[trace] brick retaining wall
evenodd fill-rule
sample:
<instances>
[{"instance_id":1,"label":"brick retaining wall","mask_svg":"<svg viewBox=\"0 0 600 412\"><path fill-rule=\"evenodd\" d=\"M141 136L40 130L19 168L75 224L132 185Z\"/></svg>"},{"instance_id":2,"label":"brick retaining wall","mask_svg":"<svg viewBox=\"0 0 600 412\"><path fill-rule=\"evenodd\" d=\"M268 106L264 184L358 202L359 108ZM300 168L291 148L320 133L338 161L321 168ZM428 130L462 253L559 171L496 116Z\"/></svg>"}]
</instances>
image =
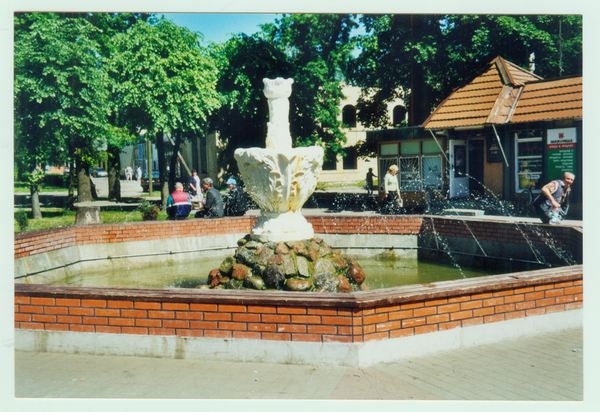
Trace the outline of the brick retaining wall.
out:
<instances>
[{"instance_id":1,"label":"brick retaining wall","mask_svg":"<svg viewBox=\"0 0 600 412\"><path fill-rule=\"evenodd\" d=\"M560 247L574 251L581 250L582 232L577 228L561 226L516 224L504 221L470 220L453 217L394 216L307 216L307 220L312 224L316 234L391 234L406 235L431 234L434 230L441 236L471 239L475 236L477 239L516 243L526 243L529 239L534 245L541 246L550 238ZM183 221L154 221L78 226L71 226L14 234L14 259L69 246L98 243L109 243L176 238L206 236L218 234L248 233L258 220L254 215L221 219L191 219Z\"/></svg>"},{"instance_id":2,"label":"brick retaining wall","mask_svg":"<svg viewBox=\"0 0 600 412\"><path fill-rule=\"evenodd\" d=\"M205 291L185 290L68 287L15 284L15 328L78 332L253 339L313 342L359 342L408 336L582 308L583 304L582 266L571 267L438 283L436 287L419 285L349 294L308 294L300 292Z\"/></svg>"}]
</instances>

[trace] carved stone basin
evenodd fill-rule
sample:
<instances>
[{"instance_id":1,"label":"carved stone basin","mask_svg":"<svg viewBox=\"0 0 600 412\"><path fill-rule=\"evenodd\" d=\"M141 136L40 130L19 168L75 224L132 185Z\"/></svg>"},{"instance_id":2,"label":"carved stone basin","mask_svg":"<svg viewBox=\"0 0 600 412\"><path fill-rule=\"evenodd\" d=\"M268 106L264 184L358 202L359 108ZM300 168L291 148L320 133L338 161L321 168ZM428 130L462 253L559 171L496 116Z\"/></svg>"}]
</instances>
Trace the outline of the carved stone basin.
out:
<instances>
[{"instance_id":1,"label":"carved stone basin","mask_svg":"<svg viewBox=\"0 0 600 412\"><path fill-rule=\"evenodd\" d=\"M299 240L312 238L314 234L312 227L300 213L303 205L316 188L317 181L322 165L324 150L320 147L314 146L280 150L259 148L239 149L235 150L235 157L246 185L246 190L261 209L261 216L251 232L252 237L265 241Z\"/></svg>"}]
</instances>

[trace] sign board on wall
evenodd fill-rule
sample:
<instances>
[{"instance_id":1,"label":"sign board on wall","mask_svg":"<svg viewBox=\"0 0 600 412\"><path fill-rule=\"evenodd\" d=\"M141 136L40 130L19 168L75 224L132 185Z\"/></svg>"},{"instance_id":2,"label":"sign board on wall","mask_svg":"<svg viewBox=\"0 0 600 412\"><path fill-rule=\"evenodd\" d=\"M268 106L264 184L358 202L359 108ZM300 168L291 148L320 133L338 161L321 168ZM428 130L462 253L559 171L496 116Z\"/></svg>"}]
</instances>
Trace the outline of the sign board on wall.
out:
<instances>
[{"instance_id":1,"label":"sign board on wall","mask_svg":"<svg viewBox=\"0 0 600 412\"><path fill-rule=\"evenodd\" d=\"M577 137L576 128L564 128L562 129L549 129L547 132L547 173L548 180L552 180L559 179L565 171L575 173L576 167L576 153Z\"/></svg>"},{"instance_id":2,"label":"sign board on wall","mask_svg":"<svg viewBox=\"0 0 600 412\"><path fill-rule=\"evenodd\" d=\"M496 137L492 136L488 136L486 140L487 140L487 163L500 163L504 162L504 161L500 146Z\"/></svg>"}]
</instances>

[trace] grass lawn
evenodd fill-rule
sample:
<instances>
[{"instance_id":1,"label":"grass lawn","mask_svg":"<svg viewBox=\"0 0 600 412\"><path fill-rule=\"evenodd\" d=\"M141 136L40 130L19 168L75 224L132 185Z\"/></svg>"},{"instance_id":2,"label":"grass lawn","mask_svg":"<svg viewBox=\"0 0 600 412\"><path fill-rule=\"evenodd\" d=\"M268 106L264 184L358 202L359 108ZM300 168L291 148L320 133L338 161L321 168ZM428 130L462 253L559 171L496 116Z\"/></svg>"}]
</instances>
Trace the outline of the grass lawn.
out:
<instances>
[{"instance_id":1,"label":"grass lawn","mask_svg":"<svg viewBox=\"0 0 600 412\"><path fill-rule=\"evenodd\" d=\"M53 186L43 186L41 190L39 192L40 194L44 194L46 192L68 192L66 191L68 190L63 187ZM30 188L23 185L14 184L14 193L25 193L30 194ZM77 191L75 188L74 192L77 193Z\"/></svg>"},{"instance_id":2,"label":"grass lawn","mask_svg":"<svg viewBox=\"0 0 600 412\"><path fill-rule=\"evenodd\" d=\"M49 209L42 212L43 219L31 219L31 213L29 210L29 224L25 231L31 231L50 228L72 225L75 223L76 211L64 211L61 209ZM103 223L116 223L142 221L142 214L138 211L101 211L101 215ZM158 216L158 220L165 220L167 217L166 212L161 211ZM14 220L14 233L22 232L16 220Z\"/></svg>"},{"instance_id":3,"label":"grass lawn","mask_svg":"<svg viewBox=\"0 0 600 412\"><path fill-rule=\"evenodd\" d=\"M366 180L360 181L353 181L341 183L340 182L324 183L318 183L315 190L322 190L339 188L352 187L366 187ZM375 189L378 185L378 180L374 179L373 186Z\"/></svg>"}]
</instances>

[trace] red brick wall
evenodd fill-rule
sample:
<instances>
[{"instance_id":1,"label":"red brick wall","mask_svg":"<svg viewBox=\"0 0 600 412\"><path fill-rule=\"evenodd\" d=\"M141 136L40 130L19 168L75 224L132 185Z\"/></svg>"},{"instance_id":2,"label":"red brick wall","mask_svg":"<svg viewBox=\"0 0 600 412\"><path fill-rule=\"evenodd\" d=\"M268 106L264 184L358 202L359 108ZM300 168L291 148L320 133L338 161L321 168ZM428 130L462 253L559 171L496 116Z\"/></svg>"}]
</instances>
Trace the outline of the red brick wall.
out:
<instances>
[{"instance_id":1,"label":"red brick wall","mask_svg":"<svg viewBox=\"0 0 600 412\"><path fill-rule=\"evenodd\" d=\"M78 226L71 226L60 228L20 233L15 235L14 244L14 257L17 258L69 246L94 243L110 243L187 237L208 236L217 234L248 233L258 220L254 217L237 217L224 219L191 219L183 221L154 221Z\"/></svg>"},{"instance_id":2,"label":"red brick wall","mask_svg":"<svg viewBox=\"0 0 600 412\"><path fill-rule=\"evenodd\" d=\"M471 239L475 236L479 240L485 240L517 244L526 244L530 242L535 246L545 246L550 240L557 246L571 248L577 240L582 238L581 232L572 227L566 226L534 225L502 221L482 220L469 220L453 217L433 217L433 225L430 217L424 217L422 223L421 233L431 234L435 230L441 237L458 237Z\"/></svg>"},{"instance_id":3,"label":"red brick wall","mask_svg":"<svg viewBox=\"0 0 600 412\"><path fill-rule=\"evenodd\" d=\"M523 233L536 245L541 245L548 239L553 239L558 246L573 250L581 250L582 231L571 227L545 225L533 227L522 224L518 226L511 222L476 221L450 217L389 216L308 216L307 220L312 224L316 234L382 234L417 235L421 233L430 233L433 227L439 235L472 239L474 234L478 239L517 243L527 243ZM191 219L183 221L160 221L78 226L71 226L16 234L14 238L14 258L17 258L69 246L93 243L109 243L187 237L209 236L217 234L248 233L256 223L257 217L246 216L221 219ZM537 231L542 231L544 236L540 238ZM433 218L434 225L430 224Z\"/></svg>"},{"instance_id":4,"label":"red brick wall","mask_svg":"<svg viewBox=\"0 0 600 412\"><path fill-rule=\"evenodd\" d=\"M54 287L46 285L15 284L15 328L100 333L185 336L319 342L359 342L401 337L545 314L583 307L583 283L581 266L558 269L556 274L551 269L518 275L519 280L501 275L497 281L487 278L481 281L471 280L456 287L433 292L426 286L406 292L399 288L350 294L339 294L329 299L300 292L244 293L213 291L173 291L70 287Z\"/></svg>"}]
</instances>

